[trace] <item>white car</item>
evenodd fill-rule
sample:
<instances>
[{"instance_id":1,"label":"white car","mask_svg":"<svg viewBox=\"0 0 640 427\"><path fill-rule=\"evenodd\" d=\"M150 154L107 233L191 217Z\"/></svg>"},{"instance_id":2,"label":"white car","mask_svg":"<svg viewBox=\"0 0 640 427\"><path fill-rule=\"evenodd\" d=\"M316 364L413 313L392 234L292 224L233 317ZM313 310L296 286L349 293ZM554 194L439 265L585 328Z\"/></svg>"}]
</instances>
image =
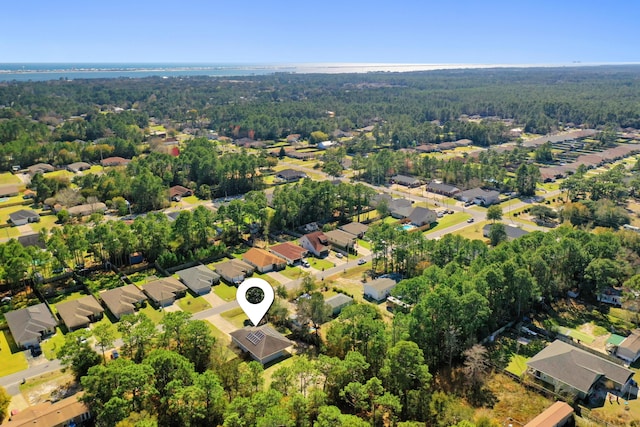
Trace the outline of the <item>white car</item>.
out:
<instances>
[{"instance_id":1,"label":"white car","mask_svg":"<svg viewBox=\"0 0 640 427\"><path fill-rule=\"evenodd\" d=\"M335 256L337 257L335 258L342 259L343 257L342 253L337 252Z\"/></svg>"},{"instance_id":2,"label":"white car","mask_svg":"<svg viewBox=\"0 0 640 427\"><path fill-rule=\"evenodd\" d=\"M362 258L358 260L357 264L360 265L364 265L366 262L366 260Z\"/></svg>"},{"instance_id":3,"label":"white car","mask_svg":"<svg viewBox=\"0 0 640 427\"><path fill-rule=\"evenodd\" d=\"M308 261L304 260L302 260L301 263L302 266L306 268L309 268L310 267L310 263Z\"/></svg>"}]
</instances>

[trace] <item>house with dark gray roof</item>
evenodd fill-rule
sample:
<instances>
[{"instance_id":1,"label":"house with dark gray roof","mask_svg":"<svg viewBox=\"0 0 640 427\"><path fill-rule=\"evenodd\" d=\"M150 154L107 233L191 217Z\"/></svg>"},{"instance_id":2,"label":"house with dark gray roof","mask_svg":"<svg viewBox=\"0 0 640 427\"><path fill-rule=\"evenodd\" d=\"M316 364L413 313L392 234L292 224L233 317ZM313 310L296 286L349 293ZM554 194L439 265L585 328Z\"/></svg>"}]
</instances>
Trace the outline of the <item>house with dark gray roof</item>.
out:
<instances>
[{"instance_id":1,"label":"house with dark gray roof","mask_svg":"<svg viewBox=\"0 0 640 427\"><path fill-rule=\"evenodd\" d=\"M75 162L66 166L66 169L71 172L76 173L80 172L81 171L89 170L92 166L88 163L84 162Z\"/></svg>"},{"instance_id":2,"label":"house with dark gray roof","mask_svg":"<svg viewBox=\"0 0 640 427\"><path fill-rule=\"evenodd\" d=\"M529 234L529 232L519 227L512 225L508 224L504 224L504 227L507 238L507 240L513 240L523 236ZM493 224L489 223L484 226L482 230L484 237L488 238L490 235L491 228Z\"/></svg>"},{"instance_id":3,"label":"house with dark gray roof","mask_svg":"<svg viewBox=\"0 0 640 427\"><path fill-rule=\"evenodd\" d=\"M185 296L188 288L175 277L164 277L152 281L143 285L142 286L142 290L149 298L152 303L157 307L164 307L173 304L174 301Z\"/></svg>"},{"instance_id":4,"label":"house with dark gray roof","mask_svg":"<svg viewBox=\"0 0 640 427\"><path fill-rule=\"evenodd\" d=\"M391 182L397 184L409 187L411 188L416 187L422 185L422 181L419 179L414 177L403 175L396 175L390 178Z\"/></svg>"},{"instance_id":5,"label":"house with dark gray roof","mask_svg":"<svg viewBox=\"0 0 640 427\"><path fill-rule=\"evenodd\" d=\"M276 173L276 178L286 182L293 182L307 177L306 173L304 172L292 169L285 169Z\"/></svg>"},{"instance_id":6,"label":"house with dark gray roof","mask_svg":"<svg viewBox=\"0 0 640 427\"><path fill-rule=\"evenodd\" d=\"M460 192L459 188L453 185L440 182L436 181L431 181L427 186L427 190L434 193L439 194L445 195L450 197L454 196Z\"/></svg>"},{"instance_id":7,"label":"house with dark gray roof","mask_svg":"<svg viewBox=\"0 0 640 427\"><path fill-rule=\"evenodd\" d=\"M9 218L11 223L15 226L20 226L29 223L40 222L40 217L38 213L30 209L22 209L20 210L9 214Z\"/></svg>"},{"instance_id":8,"label":"house with dark gray roof","mask_svg":"<svg viewBox=\"0 0 640 427\"><path fill-rule=\"evenodd\" d=\"M98 321L103 318L104 309L93 295L88 295L81 298L61 303L56 305L56 309L60 318L70 331L80 328L87 327L90 323Z\"/></svg>"},{"instance_id":9,"label":"house with dark gray roof","mask_svg":"<svg viewBox=\"0 0 640 427\"><path fill-rule=\"evenodd\" d=\"M197 266L177 271L176 273L184 284L193 292L198 295L202 295L210 292L212 286L219 283L220 279L220 275L213 271L205 265L195 265Z\"/></svg>"},{"instance_id":10,"label":"house with dark gray roof","mask_svg":"<svg viewBox=\"0 0 640 427\"><path fill-rule=\"evenodd\" d=\"M388 205L390 213L393 218L402 219L408 217L411 213L413 209L412 205L412 201L407 199L393 199Z\"/></svg>"},{"instance_id":11,"label":"house with dark gray roof","mask_svg":"<svg viewBox=\"0 0 640 427\"><path fill-rule=\"evenodd\" d=\"M410 222L412 224L418 227L433 223L437 221L437 214L433 210L423 207L415 207L407 218Z\"/></svg>"},{"instance_id":12,"label":"house with dark gray roof","mask_svg":"<svg viewBox=\"0 0 640 427\"><path fill-rule=\"evenodd\" d=\"M458 199L464 202L473 202L478 205L483 206L489 206L496 203L499 203L499 198L500 192L493 190L486 190L479 188L475 188L473 189L467 190L460 193L457 196Z\"/></svg>"},{"instance_id":13,"label":"house with dark gray roof","mask_svg":"<svg viewBox=\"0 0 640 427\"><path fill-rule=\"evenodd\" d=\"M17 310L12 311L5 313L5 318L15 342L20 347L26 348L36 346L44 338L54 333L58 323L45 303L40 304Z\"/></svg>"},{"instance_id":14,"label":"house with dark gray roof","mask_svg":"<svg viewBox=\"0 0 640 427\"><path fill-rule=\"evenodd\" d=\"M294 343L268 325L256 327L247 327L234 331L230 333L233 343L245 352L248 352L253 359L264 365L286 355L288 349L294 345Z\"/></svg>"},{"instance_id":15,"label":"house with dark gray roof","mask_svg":"<svg viewBox=\"0 0 640 427\"><path fill-rule=\"evenodd\" d=\"M129 314L134 314L147 299L147 296L135 285L132 284L105 291L102 291L99 295L100 298L106 306L117 319L120 319L122 315Z\"/></svg>"},{"instance_id":16,"label":"house with dark gray roof","mask_svg":"<svg viewBox=\"0 0 640 427\"><path fill-rule=\"evenodd\" d=\"M565 392L583 398L588 396L600 385L606 388L605 383L610 381L614 389L624 393L629 389L634 372L621 365L562 341L556 340L538 353L527 362L528 372L536 378L554 387L555 392Z\"/></svg>"},{"instance_id":17,"label":"house with dark gray roof","mask_svg":"<svg viewBox=\"0 0 640 427\"><path fill-rule=\"evenodd\" d=\"M39 173L44 173L53 172L55 169L52 165L44 163L39 163L28 167L28 171L29 175L33 176Z\"/></svg>"},{"instance_id":18,"label":"house with dark gray roof","mask_svg":"<svg viewBox=\"0 0 640 427\"><path fill-rule=\"evenodd\" d=\"M358 238L362 238L368 230L369 227L367 225L357 222L352 222L338 227L342 230L357 237Z\"/></svg>"}]
</instances>

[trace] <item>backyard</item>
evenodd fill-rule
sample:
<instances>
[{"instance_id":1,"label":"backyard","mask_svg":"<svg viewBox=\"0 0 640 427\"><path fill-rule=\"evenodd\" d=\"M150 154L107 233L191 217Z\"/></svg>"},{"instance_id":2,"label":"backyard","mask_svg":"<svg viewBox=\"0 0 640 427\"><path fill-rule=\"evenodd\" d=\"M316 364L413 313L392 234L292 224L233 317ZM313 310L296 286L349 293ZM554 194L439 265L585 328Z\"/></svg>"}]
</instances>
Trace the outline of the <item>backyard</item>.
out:
<instances>
[{"instance_id":1,"label":"backyard","mask_svg":"<svg viewBox=\"0 0 640 427\"><path fill-rule=\"evenodd\" d=\"M212 307L202 296L194 297L191 293L187 293L186 296L178 300L177 301L177 305L184 311L190 313L196 313Z\"/></svg>"},{"instance_id":2,"label":"backyard","mask_svg":"<svg viewBox=\"0 0 640 427\"><path fill-rule=\"evenodd\" d=\"M92 293L96 293L102 290L108 290L116 288L124 285L125 284L120 277L111 271L96 271L91 273L83 279L84 282Z\"/></svg>"},{"instance_id":3,"label":"backyard","mask_svg":"<svg viewBox=\"0 0 640 427\"><path fill-rule=\"evenodd\" d=\"M3 330L0 334L0 377L14 373L28 368L28 364L23 352L18 349L13 338L8 330Z\"/></svg>"}]
</instances>

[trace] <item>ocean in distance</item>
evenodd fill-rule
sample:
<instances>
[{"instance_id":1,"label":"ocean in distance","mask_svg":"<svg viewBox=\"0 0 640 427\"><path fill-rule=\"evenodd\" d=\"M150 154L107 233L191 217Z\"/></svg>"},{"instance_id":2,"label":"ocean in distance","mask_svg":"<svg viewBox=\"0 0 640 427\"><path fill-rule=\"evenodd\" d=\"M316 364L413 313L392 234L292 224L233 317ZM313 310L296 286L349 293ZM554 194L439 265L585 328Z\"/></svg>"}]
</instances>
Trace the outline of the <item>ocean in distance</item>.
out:
<instances>
[{"instance_id":1,"label":"ocean in distance","mask_svg":"<svg viewBox=\"0 0 640 427\"><path fill-rule=\"evenodd\" d=\"M438 64L394 64L372 63L262 64L222 64L134 63L0 63L0 81L40 81L65 79L120 78L138 78L155 76L160 77L203 76L223 77L261 75L280 73L352 73L425 71L443 69L522 67L575 66L576 64Z\"/></svg>"}]
</instances>

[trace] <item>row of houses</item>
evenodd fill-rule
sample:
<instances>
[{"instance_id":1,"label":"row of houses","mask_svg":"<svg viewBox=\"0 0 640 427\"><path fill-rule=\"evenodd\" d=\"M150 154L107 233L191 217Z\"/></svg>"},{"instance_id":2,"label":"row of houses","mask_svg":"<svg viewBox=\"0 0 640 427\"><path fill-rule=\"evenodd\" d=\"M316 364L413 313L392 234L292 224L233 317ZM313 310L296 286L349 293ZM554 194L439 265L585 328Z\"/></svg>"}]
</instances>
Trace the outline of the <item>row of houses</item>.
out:
<instances>
[{"instance_id":1,"label":"row of houses","mask_svg":"<svg viewBox=\"0 0 640 427\"><path fill-rule=\"evenodd\" d=\"M173 277L159 278L151 281L139 287L132 284L100 292L97 298L92 295L88 295L77 299L55 305L58 319L70 330L82 328L101 319L106 309L118 320L124 315L135 313L147 300L157 307L162 307L170 305L177 299L184 297L189 289L195 294L200 295L210 292L212 286L220 281L220 275L203 265L199 265L191 268L181 270L177 272L179 279ZM17 344L22 347L32 347L37 345L41 340L54 332L59 323L46 304L43 303L26 308L12 311L5 314L8 326Z\"/></svg>"},{"instance_id":2,"label":"row of houses","mask_svg":"<svg viewBox=\"0 0 640 427\"><path fill-rule=\"evenodd\" d=\"M38 163L27 167L26 171L29 175L33 176L37 174L43 174L53 172L57 169L53 165L46 163ZM105 167L110 166L125 166L132 160L116 156L104 158L100 161L101 166ZM91 169L91 164L84 162L74 162L63 167L63 169L76 173Z\"/></svg>"}]
</instances>

